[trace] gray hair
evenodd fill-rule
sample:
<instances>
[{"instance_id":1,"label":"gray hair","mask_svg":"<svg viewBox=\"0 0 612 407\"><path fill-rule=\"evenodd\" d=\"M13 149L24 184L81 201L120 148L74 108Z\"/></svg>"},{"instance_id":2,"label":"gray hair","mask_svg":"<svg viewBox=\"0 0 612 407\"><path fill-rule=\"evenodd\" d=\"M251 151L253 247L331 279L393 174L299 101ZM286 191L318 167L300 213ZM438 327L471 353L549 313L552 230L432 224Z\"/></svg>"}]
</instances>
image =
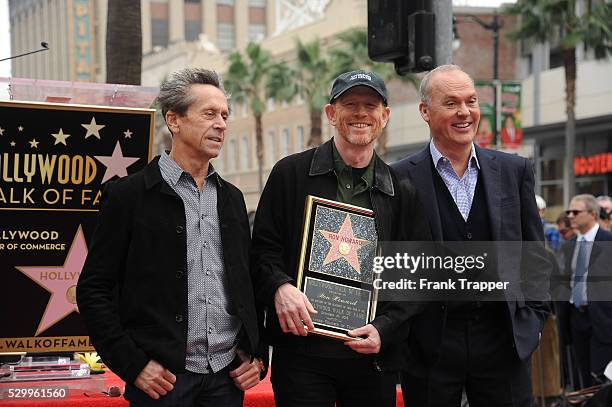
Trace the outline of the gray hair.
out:
<instances>
[{"instance_id":1,"label":"gray hair","mask_svg":"<svg viewBox=\"0 0 612 407\"><path fill-rule=\"evenodd\" d=\"M419 94L421 101L425 104L429 106L431 102L429 95L430 91L430 82L433 76L438 73L452 71L456 71L465 72L460 66L453 64L444 64L446 65L441 65L430 71L425 75L421 81L419 89ZM469 75L468 74L468 76L474 85L474 81Z\"/></svg>"},{"instance_id":2,"label":"gray hair","mask_svg":"<svg viewBox=\"0 0 612 407\"><path fill-rule=\"evenodd\" d=\"M185 68L174 72L162 83L157 100L160 106L162 114L165 121L166 113L171 110L181 116L185 115L189 107L195 100L195 96L190 92L191 86L196 84L211 85L219 89L225 93L224 89L218 74L214 71L201 68Z\"/></svg>"},{"instance_id":3,"label":"gray hair","mask_svg":"<svg viewBox=\"0 0 612 407\"><path fill-rule=\"evenodd\" d=\"M587 211L592 212L593 212L598 216L600 209L600 207L596 199L593 195L589 194L580 194L580 195L573 196L572 201L580 201L584 203Z\"/></svg>"},{"instance_id":4,"label":"gray hair","mask_svg":"<svg viewBox=\"0 0 612 407\"><path fill-rule=\"evenodd\" d=\"M600 203L612 201L612 197L611 197L607 195L601 195L596 198L596 199L598 203Z\"/></svg>"},{"instance_id":5,"label":"gray hair","mask_svg":"<svg viewBox=\"0 0 612 407\"><path fill-rule=\"evenodd\" d=\"M546 209L547 205L545 200L541 196L536 194L535 197L536 203L539 210L541 210Z\"/></svg>"}]
</instances>

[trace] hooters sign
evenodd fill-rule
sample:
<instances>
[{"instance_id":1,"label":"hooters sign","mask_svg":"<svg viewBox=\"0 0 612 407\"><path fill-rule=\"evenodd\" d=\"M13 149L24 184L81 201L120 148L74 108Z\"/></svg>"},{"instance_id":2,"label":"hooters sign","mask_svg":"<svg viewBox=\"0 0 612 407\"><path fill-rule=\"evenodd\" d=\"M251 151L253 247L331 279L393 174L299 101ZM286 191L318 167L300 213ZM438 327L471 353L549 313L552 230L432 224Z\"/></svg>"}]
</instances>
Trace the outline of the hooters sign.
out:
<instances>
[{"instance_id":1,"label":"hooters sign","mask_svg":"<svg viewBox=\"0 0 612 407\"><path fill-rule=\"evenodd\" d=\"M612 152L602 153L586 157L575 157L574 162L574 171L576 176L589 175L598 175L612 173Z\"/></svg>"}]
</instances>

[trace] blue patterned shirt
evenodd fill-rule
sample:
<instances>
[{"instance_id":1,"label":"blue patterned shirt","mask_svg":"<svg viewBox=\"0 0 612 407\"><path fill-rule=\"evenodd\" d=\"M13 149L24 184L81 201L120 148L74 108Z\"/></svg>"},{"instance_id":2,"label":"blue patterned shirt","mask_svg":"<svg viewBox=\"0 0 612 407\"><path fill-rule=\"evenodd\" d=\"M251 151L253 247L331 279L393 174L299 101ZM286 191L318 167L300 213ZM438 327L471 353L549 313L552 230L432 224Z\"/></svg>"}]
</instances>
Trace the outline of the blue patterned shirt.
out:
<instances>
[{"instance_id":1,"label":"blue patterned shirt","mask_svg":"<svg viewBox=\"0 0 612 407\"><path fill-rule=\"evenodd\" d=\"M472 145L468 166L462 177L459 177L453 168L450 160L439 152L432 139L430 143L430 153L435 167L448 189L464 220L467 221L473 200L477 182L480 166L475 151L474 145Z\"/></svg>"}]
</instances>

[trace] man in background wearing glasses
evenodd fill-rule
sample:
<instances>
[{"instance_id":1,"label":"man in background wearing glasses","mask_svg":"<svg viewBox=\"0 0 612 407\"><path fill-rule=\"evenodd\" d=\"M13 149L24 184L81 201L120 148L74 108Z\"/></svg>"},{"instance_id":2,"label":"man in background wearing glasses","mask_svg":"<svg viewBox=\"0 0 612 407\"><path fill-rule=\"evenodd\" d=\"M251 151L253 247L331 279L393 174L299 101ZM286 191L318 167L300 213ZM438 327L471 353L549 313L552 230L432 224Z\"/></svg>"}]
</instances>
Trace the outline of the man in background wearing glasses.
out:
<instances>
[{"instance_id":1,"label":"man in background wearing glasses","mask_svg":"<svg viewBox=\"0 0 612 407\"><path fill-rule=\"evenodd\" d=\"M569 301L565 302L566 316L564 323L569 324L569 332L571 336L573 357L578 369L578 386L583 388L592 384L593 375L600 375L612 358L612 290L610 286L612 274L612 233L601 228L597 222L600 208L594 196L587 194L574 196L570 203L570 208L566 211L572 227L576 230L577 236L571 239L562 249L564 251L566 275L569 279Z\"/></svg>"}]
</instances>

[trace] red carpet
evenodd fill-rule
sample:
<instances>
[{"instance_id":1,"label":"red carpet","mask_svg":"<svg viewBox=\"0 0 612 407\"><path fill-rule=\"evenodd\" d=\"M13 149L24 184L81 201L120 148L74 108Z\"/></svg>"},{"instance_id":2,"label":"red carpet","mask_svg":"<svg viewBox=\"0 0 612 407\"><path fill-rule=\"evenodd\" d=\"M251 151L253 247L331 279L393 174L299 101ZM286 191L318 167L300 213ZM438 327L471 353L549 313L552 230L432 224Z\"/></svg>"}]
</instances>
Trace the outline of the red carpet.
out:
<instances>
[{"instance_id":1,"label":"red carpet","mask_svg":"<svg viewBox=\"0 0 612 407\"><path fill-rule=\"evenodd\" d=\"M128 407L128 402L122 397L110 397L100 392L102 388L107 389L112 386L118 386L123 390L124 382L111 372L101 375L95 376L91 379L64 381L54 381L21 383L17 385L4 383L0 384L0 392L5 393L8 387L40 386L45 387L51 386L66 385L70 386L69 398L61 400L40 399L0 400L0 406L13 406L17 405L28 407L66 407L70 406L81 407ZM244 404L245 407L269 407L274 406L272 387L268 375L264 381L246 392ZM402 392L398 390L397 407L403 406Z\"/></svg>"}]
</instances>

